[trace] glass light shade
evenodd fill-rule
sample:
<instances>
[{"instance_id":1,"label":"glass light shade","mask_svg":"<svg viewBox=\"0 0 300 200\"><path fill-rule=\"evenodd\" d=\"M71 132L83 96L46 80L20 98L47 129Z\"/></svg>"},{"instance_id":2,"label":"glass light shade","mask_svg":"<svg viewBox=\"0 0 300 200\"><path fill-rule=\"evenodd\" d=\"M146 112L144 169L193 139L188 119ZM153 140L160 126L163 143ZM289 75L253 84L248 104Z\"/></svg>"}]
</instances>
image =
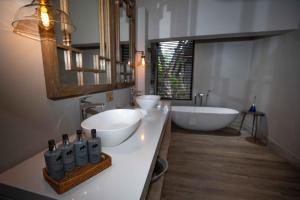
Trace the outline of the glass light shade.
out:
<instances>
[{"instance_id":1,"label":"glass light shade","mask_svg":"<svg viewBox=\"0 0 300 200\"><path fill-rule=\"evenodd\" d=\"M49 30L53 28L57 23L61 25L61 30L70 33L75 31L76 27L72 23L70 19L68 14L61 10L53 8L51 4L43 4L36 0L34 0L29 4L25 5L18 10L13 20L12 25L14 28L13 32L33 39L40 40L40 29Z\"/></svg>"}]
</instances>

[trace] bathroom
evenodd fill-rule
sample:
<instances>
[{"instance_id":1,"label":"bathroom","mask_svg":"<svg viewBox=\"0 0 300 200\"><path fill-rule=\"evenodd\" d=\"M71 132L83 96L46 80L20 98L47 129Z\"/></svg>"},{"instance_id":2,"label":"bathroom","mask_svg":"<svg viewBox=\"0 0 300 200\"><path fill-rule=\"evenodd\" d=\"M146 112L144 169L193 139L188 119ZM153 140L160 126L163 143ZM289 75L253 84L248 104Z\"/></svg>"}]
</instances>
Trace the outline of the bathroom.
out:
<instances>
[{"instance_id":1,"label":"bathroom","mask_svg":"<svg viewBox=\"0 0 300 200\"><path fill-rule=\"evenodd\" d=\"M159 0L111 1L115 2L135 2L135 36L130 35L129 26L123 27L121 17L119 34L127 33L127 38L134 38L135 51L131 54L130 63L134 70L127 83L122 76L117 75L113 81L122 83L109 85L110 80L94 91L90 88L64 96L59 92L55 93L50 88L51 76L45 63L51 59L41 50L50 48L46 43L22 36L13 32L12 22L19 8L32 2L28 0L2 0L0 4L1 84L1 124L2 130L0 172L0 183L6 184L1 175L47 149L47 140L52 139L60 142L62 133L75 134L77 129L81 128L81 117L80 98L88 96L87 100L94 103L103 103L107 109L128 107L132 102L132 86L139 94L157 94L155 59L152 46L161 42L180 41L193 41L189 96L183 100L162 98L173 106L217 107L231 108L241 113L224 129L212 132L182 129L173 123L168 156L169 167L159 189L163 199L297 199L300 195L299 169L300 165L300 107L299 80L300 66L300 2L296 0L257 0L253 1L241 0L229 1L181 0ZM61 196L57 196L45 182L44 187L49 187L50 199L72 199L73 191L84 191L79 187L93 185L93 180L102 178L121 163L116 162L120 155L135 154L134 149L138 149L147 157L148 153L143 151L143 146L134 146L112 158L112 166ZM239 133L243 110L248 110L254 102L257 110L266 114L258 120L257 141L252 140L252 117L247 115L241 133ZM80 29L75 15L69 14L77 29L72 34L82 34L88 39L93 38L93 33L99 34L99 26L84 22L86 28ZM139 185L138 199L145 199L147 192L152 188L147 180L143 185ZM83 12L84 9L98 9L90 5L98 1L94 0L89 3L85 2L86 7L79 7L84 16L92 17L92 12ZM116 185L116 189L103 196L109 198L111 193L122 193L125 189L117 183L119 179L109 182ZM199 97L195 105L195 96L199 91L203 96L201 106ZM153 165L147 164L147 173L138 177L148 176ZM86 198L93 199L102 195L95 192ZM134 164L137 160L133 160L132 167L138 174L139 167ZM147 136L139 132L140 139L147 140ZM28 191L35 183L28 182ZM195 170L195 174L180 170ZM0 190L0 194L9 199L19 199L5 196ZM119 44L126 44L121 37ZM182 154L190 154L184 160ZM73 199L85 199L83 195ZM111 52L115 52L115 47L111 46ZM78 0L68 0L79 4ZM39 169L43 166L31 166ZM77 36L72 35L72 42ZM89 45L96 42L88 41ZM119 72L111 70L112 74ZM105 26L116 27L109 24Z\"/></svg>"}]
</instances>

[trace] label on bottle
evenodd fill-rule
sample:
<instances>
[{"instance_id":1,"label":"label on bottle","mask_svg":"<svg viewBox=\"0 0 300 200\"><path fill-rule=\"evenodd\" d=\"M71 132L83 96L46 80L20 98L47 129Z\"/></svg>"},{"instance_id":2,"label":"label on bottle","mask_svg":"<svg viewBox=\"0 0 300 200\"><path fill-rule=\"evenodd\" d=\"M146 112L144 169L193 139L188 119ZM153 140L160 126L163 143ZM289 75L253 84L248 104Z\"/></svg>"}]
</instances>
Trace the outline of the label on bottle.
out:
<instances>
[{"instance_id":1,"label":"label on bottle","mask_svg":"<svg viewBox=\"0 0 300 200\"><path fill-rule=\"evenodd\" d=\"M87 164L88 160L87 146L87 142L85 141L81 141L83 142L78 142L74 144L75 146L75 157L76 165L78 166L82 166L86 164Z\"/></svg>"},{"instance_id":2,"label":"label on bottle","mask_svg":"<svg viewBox=\"0 0 300 200\"><path fill-rule=\"evenodd\" d=\"M66 146L62 146L62 155L64 166L64 170L66 171L70 171L74 169L75 165L75 156L74 149L73 145L70 145Z\"/></svg>"},{"instance_id":3,"label":"label on bottle","mask_svg":"<svg viewBox=\"0 0 300 200\"><path fill-rule=\"evenodd\" d=\"M64 168L63 161L61 153L62 152L58 150L53 152L47 151L44 155L45 160L47 169L49 176L56 180L60 180L61 179L64 177Z\"/></svg>"},{"instance_id":4,"label":"label on bottle","mask_svg":"<svg viewBox=\"0 0 300 200\"><path fill-rule=\"evenodd\" d=\"M92 163L99 163L101 160L101 142L99 138L95 138L97 139L92 139L88 141L88 146L89 158L89 162Z\"/></svg>"}]
</instances>

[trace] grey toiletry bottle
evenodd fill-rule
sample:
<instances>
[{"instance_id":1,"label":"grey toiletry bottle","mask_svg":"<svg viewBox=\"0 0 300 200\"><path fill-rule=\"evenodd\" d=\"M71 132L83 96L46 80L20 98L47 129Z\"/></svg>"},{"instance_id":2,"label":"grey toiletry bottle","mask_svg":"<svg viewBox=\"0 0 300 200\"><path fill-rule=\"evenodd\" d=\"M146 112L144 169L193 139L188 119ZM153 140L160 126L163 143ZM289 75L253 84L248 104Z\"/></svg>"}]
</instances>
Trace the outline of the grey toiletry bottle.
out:
<instances>
[{"instance_id":1,"label":"grey toiletry bottle","mask_svg":"<svg viewBox=\"0 0 300 200\"><path fill-rule=\"evenodd\" d=\"M88 163L88 151L87 142L84 138L83 140L82 132L81 130L77 130L77 141L74 142L75 154L75 162L77 166L82 166Z\"/></svg>"},{"instance_id":2,"label":"grey toiletry bottle","mask_svg":"<svg viewBox=\"0 0 300 200\"><path fill-rule=\"evenodd\" d=\"M92 139L91 137L88 141L88 148L89 158L89 162L95 164L100 162L101 160L101 140L100 138L96 136L96 129L92 129L91 131Z\"/></svg>"},{"instance_id":3,"label":"grey toiletry bottle","mask_svg":"<svg viewBox=\"0 0 300 200\"><path fill-rule=\"evenodd\" d=\"M64 167L65 172L66 171L72 171L75 167L75 156L74 145L69 142L69 139L68 134L63 134L62 136L63 140L63 144L61 146L62 155Z\"/></svg>"},{"instance_id":4,"label":"grey toiletry bottle","mask_svg":"<svg viewBox=\"0 0 300 200\"><path fill-rule=\"evenodd\" d=\"M63 161L61 153L61 150L56 148L55 141L53 140L49 140L48 143L49 150L45 152L44 156L46 164L47 169L49 176L56 180L59 180L63 178L64 176L64 172Z\"/></svg>"}]
</instances>

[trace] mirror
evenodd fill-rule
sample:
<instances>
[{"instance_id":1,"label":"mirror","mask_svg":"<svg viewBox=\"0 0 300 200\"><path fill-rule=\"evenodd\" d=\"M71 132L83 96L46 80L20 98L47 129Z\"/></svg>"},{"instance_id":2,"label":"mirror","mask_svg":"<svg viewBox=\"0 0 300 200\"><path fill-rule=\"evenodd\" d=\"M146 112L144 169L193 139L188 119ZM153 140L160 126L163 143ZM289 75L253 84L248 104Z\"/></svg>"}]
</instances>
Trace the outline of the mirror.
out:
<instances>
[{"instance_id":1,"label":"mirror","mask_svg":"<svg viewBox=\"0 0 300 200\"><path fill-rule=\"evenodd\" d=\"M132 19L130 6L130 1L118 1L118 3L116 6L116 19L118 19L118 23L116 23L116 49L117 53L116 54L117 76L117 83L121 84L126 83L130 83L134 81L134 70L132 60L133 57L132 50L133 47L130 42L131 38L131 30L130 32L131 24L130 26Z\"/></svg>"},{"instance_id":2,"label":"mirror","mask_svg":"<svg viewBox=\"0 0 300 200\"><path fill-rule=\"evenodd\" d=\"M129 87L134 85L135 24L135 0L90 0L86 1L80 0L52 0L52 5L69 14L72 21L76 27L76 31L71 33L68 28L61 25L56 24L54 28L50 30L40 30L42 51L43 57L45 78L48 98L53 99L63 98L91 93L107 91L117 88Z\"/></svg>"},{"instance_id":3,"label":"mirror","mask_svg":"<svg viewBox=\"0 0 300 200\"><path fill-rule=\"evenodd\" d=\"M68 85L100 85L111 84L111 70L110 35L106 33L110 33L109 18L109 1L101 0L89 0L88 2L80 0L53 0L54 5L68 13L74 24L77 30L71 34L66 33L64 27L56 27L55 32L57 44L57 49L59 69L59 80L61 84Z\"/></svg>"},{"instance_id":4,"label":"mirror","mask_svg":"<svg viewBox=\"0 0 300 200\"><path fill-rule=\"evenodd\" d=\"M119 12L119 30L121 30L117 36L119 41L117 45L118 45L117 49L119 49L116 56L117 64L117 83L125 83L130 80L129 79L130 62L129 47L129 19L127 16L126 12L126 8L124 4L123 5L121 4L117 12Z\"/></svg>"}]
</instances>

